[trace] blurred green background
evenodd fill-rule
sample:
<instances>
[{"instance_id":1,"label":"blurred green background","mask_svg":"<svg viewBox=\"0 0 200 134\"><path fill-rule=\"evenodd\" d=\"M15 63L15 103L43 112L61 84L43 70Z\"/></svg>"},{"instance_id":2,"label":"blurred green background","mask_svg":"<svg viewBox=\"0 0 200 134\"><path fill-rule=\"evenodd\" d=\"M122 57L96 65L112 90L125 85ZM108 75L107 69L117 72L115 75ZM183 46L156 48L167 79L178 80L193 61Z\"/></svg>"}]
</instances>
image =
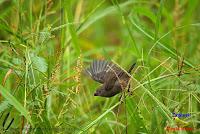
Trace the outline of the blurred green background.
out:
<instances>
[{"instance_id":1,"label":"blurred green background","mask_svg":"<svg viewBox=\"0 0 200 134\"><path fill-rule=\"evenodd\" d=\"M199 0L80 0L0 0L0 107L0 131L8 133L36 133L40 134L61 133L92 133L99 134L114 133L118 134L129 133L129 134L140 133L160 134L167 133L199 133L200 123L200 78L200 14ZM110 98L94 97L93 95L99 84L91 79L83 73L85 68L95 59L106 59L111 61L126 69L134 62L138 63L132 74L130 93L125 92ZM165 129L168 125L172 128L181 127L179 128L188 127L195 129L192 131L168 131ZM191 113L191 116L187 118L173 119L172 112L179 113Z\"/></svg>"}]
</instances>

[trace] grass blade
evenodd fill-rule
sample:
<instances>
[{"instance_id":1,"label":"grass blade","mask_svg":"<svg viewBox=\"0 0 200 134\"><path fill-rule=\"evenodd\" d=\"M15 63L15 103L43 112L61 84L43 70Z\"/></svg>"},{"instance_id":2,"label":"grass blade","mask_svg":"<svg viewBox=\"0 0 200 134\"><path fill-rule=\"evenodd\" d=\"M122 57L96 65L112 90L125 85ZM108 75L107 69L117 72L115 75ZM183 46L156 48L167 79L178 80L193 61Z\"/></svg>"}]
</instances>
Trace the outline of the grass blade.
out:
<instances>
[{"instance_id":1,"label":"grass blade","mask_svg":"<svg viewBox=\"0 0 200 134\"><path fill-rule=\"evenodd\" d=\"M96 119L89 124L80 131L77 133L80 134L86 131L94 125L99 121L107 114L113 109L121 103L120 101L118 102L110 108L107 110Z\"/></svg>"},{"instance_id":2,"label":"grass blade","mask_svg":"<svg viewBox=\"0 0 200 134\"><path fill-rule=\"evenodd\" d=\"M8 103L9 103L15 107L29 122L33 127L33 124L30 116L28 112L21 104L16 98L9 93L7 89L5 89L1 84L0 86L0 91L2 95L6 100L7 98Z\"/></svg>"}]
</instances>

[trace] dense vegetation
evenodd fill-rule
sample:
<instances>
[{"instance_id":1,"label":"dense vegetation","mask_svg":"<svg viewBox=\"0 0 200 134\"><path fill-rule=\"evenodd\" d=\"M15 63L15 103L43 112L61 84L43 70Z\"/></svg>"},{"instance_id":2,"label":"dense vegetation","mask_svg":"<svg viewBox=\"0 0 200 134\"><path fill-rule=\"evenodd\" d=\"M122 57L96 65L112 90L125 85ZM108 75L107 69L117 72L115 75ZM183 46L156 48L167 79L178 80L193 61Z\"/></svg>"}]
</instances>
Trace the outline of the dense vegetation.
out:
<instances>
[{"instance_id":1,"label":"dense vegetation","mask_svg":"<svg viewBox=\"0 0 200 134\"><path fill-rule=\"evenodd\" d=\"M0 131L10 133L43 133L47 134L54 133L94 133L98 134L115 133L149 133L153 134L172 133L199 133L200 125L200 22L200 0L194 0L78 0L0 0L0 84ZM137 64L132 74L130 92L124 92L111 98L96 97L92 96L99 85L83 73L85 68L95 59L107 59L117 64L122 68L126 69L136 61ZM167 131L166 127L194 128L192 131ZM173 112L178 113L189 114L189 117L181 118L173 118Z\"/></svg>"}]
</instances>

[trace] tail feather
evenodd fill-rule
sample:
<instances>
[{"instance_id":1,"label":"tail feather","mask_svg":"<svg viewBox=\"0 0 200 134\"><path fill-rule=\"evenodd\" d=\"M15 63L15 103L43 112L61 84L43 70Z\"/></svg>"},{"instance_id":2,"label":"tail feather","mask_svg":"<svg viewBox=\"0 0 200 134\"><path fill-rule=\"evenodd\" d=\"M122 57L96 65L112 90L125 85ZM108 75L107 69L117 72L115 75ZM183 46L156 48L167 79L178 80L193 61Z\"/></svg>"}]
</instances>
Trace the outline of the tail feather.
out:
<instances>
[{"instance_id":1,"label":"tail feather","mask_svg":"<svg viewBox=\"0 0 200 134\"><path fill-rule=\"evenodd\" d=\"M131 64L133 65L129 68L128 73L132 73L131 72L135 66L137 64L135 63L133 64Z\"/></svg>"}]
</instances>

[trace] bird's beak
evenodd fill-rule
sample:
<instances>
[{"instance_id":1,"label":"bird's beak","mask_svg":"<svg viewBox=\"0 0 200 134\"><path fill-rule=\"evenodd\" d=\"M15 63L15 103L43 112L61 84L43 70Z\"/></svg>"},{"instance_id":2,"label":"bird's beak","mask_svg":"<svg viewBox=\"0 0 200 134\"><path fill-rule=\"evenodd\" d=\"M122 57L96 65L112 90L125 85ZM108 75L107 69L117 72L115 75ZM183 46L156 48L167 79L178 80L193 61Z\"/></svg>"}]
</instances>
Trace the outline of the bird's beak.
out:
<instances>
[{"instance_id":1,"label":"bird's beak","mask_svg":"<svg viewBox=\"0 0 200 134\"><path fill-rule=\"evenodd\" d=\"M95 91L94 96L98 96L98 95Z\"/></svg>"}]
</instances>

